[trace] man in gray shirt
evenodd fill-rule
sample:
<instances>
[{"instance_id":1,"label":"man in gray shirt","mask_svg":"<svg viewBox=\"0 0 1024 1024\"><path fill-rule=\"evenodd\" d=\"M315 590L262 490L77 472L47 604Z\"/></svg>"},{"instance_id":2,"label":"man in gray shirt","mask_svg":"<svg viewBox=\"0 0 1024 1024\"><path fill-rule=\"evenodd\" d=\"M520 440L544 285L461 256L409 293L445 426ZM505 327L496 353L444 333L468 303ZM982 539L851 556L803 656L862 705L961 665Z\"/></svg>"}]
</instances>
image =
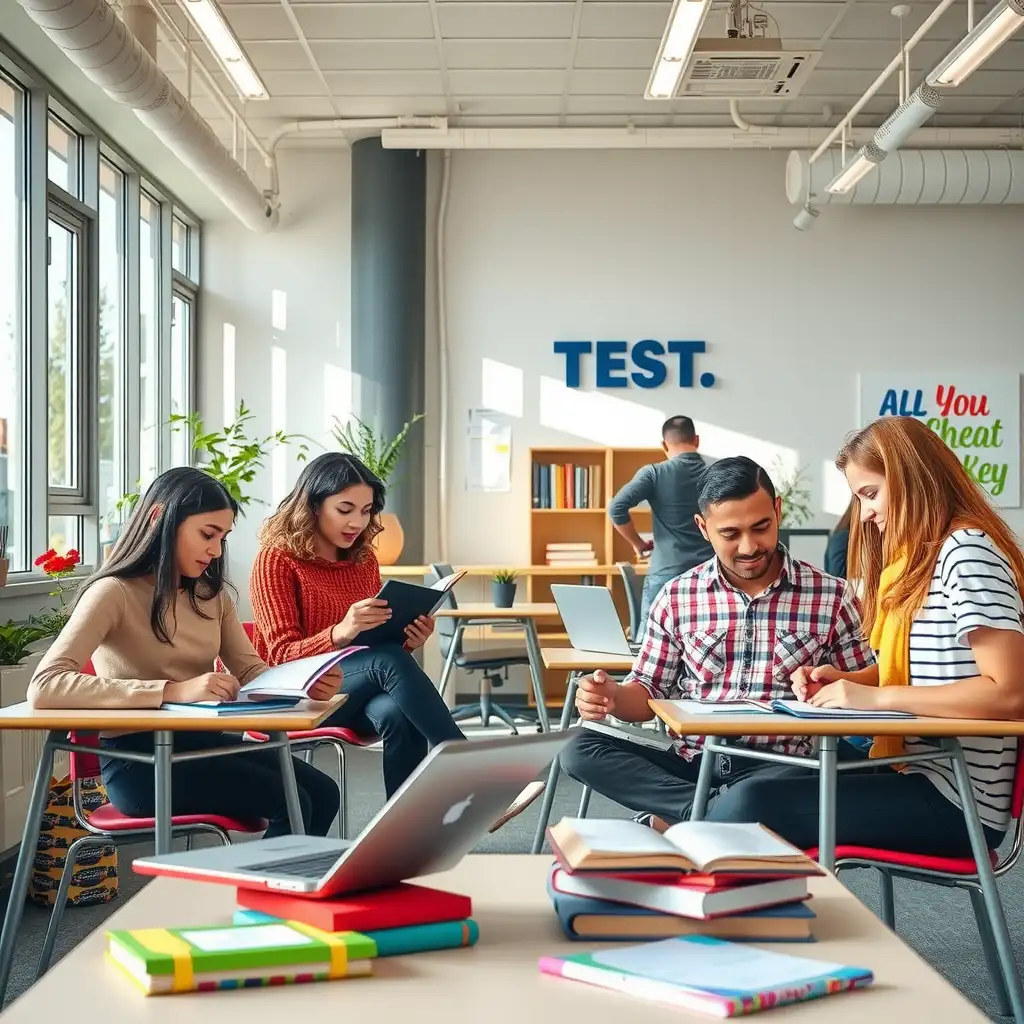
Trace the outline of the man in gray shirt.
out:
<instances>
[{"instance_id":1,"label":"man in gray shirt","mask_svg":"<svg viewBox=\"0 0 1024 1024\"><path fill-rule=\"evenodd\" d=\"M643 588L640 618L642 636L651 605L666 582L713 557L713 549L701 534L694 519L702 475L708 463L698 452L699 439L690 416L672 416L662 426L662 446L668 458L663 462L642 467L630 482L621 488L609 504L609 516L616 530L629 541L638 555L652 554ZM646 500L652 509L653 541L643 542L631 519L629 510Z\"/></svg>"}]
</instances>

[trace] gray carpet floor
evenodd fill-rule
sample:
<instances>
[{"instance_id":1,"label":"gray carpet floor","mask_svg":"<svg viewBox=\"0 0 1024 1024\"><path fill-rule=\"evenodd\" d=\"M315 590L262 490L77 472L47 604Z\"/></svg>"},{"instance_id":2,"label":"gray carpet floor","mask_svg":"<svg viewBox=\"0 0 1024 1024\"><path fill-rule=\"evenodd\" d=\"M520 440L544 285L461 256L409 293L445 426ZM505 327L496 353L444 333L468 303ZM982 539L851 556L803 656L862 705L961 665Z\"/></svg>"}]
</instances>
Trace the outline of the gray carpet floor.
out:
<instances>
[{"instance_id":1,"label":"gray carpet floor","mask_svg":"<svg viewBox=\"0 0 1024 1024\"><path fill-rule=\"evenodd\" d=\"M995 1021L1011 1021L995 1014L992 990L967 893L896 880L897 931L904 940ZM93 908L67 908L57 943L54 962L68 952L147 882L129 869L133 857L152 850L150 846L122 848L119 896L109 904ZM356 835L384 801L379 755L372 751L355 751L349 758L350 834ZM28 904L20 934L8 994L8 1002L32 984L49 914L47 910ZM525 853L530 849L539 811L540 801L479 846L479 853ZM1024 966L1024 867L1002 878L1000 886L1011 934L1017 950L1018 969ZM874 871L854 871L843 873L843 882L869 907L878 912L879 892ZM563 776L559 783L551 821L577 813L581 787ZM626 817L626 810L597 796L590 802L590 817ZM329 771L327 759L320 766Z\"/></svg>"}]
</instances>

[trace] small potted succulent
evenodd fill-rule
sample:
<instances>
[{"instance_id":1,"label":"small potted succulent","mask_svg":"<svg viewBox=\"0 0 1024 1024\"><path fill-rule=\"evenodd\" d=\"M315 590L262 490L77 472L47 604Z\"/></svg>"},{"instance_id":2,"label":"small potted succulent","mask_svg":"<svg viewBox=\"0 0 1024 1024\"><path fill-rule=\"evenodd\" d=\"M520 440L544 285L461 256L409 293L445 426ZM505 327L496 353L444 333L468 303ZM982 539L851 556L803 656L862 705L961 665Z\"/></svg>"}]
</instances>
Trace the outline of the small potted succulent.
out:
<instances>
[{"instance_id":1,"label":"small potted succulent","mask_svg":"<svg viewBox=\"0 0 1024 1024\"><path fill-rule=\"evenodd\" d=\"M517 587L517 573L513 570L506 569L495 572L492 578L492 596L493 604L498 608L509 608L513 606Z\"/></svg>"}]
</instances>

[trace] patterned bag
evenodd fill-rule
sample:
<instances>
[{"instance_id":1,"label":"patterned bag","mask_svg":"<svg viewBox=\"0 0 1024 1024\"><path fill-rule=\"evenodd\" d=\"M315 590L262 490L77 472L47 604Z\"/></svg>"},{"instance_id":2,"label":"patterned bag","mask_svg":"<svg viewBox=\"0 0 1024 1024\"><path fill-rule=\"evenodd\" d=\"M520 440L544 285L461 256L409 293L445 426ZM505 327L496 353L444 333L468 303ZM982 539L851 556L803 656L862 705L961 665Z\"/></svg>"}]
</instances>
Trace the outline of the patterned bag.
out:
<instances>
[{"instance_id":1,"label":"patterned bag","mask_svg":"<svg viewBox=\"0 0 1024 1024\"><path fill-rule=\"evenodd\" d=\"M52 780L48 805L43 815L29 891L32 901L45 906L53 906L67 856L68 849L75 840L88 833L76 821L72 803L72 781L67 777ZM114 899L118 894L117 853L114 845L87 845L77 859L68 894L67 906L99 905ZM81 782L83 807L89 812L107 802L105 787L99 779L86 779Z\"/></svg>"}]
</instances>

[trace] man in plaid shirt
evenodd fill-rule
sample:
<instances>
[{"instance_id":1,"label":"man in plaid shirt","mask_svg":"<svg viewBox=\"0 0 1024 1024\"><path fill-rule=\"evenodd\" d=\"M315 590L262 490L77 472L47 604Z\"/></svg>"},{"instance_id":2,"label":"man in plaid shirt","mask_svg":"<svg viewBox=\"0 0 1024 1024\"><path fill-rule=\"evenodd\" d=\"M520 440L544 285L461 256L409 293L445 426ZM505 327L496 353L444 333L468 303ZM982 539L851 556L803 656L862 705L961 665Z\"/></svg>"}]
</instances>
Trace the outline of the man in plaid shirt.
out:
<instances>
[{"instance_id":1,"label":"man in plaid shirt","mask_svg":"<svg viewBox=\"0 0 1024 1024\"><path fill-rule=\"evenodd\" d=\"M857 601L848 584L792 557L778 541L781 502L767 473L751 459L739 457L720 460L705 471L698 503L697 524L714 548L715 557L667 583L652 606L642 646L629 675L620 685L600 671L581 680L575 703L582 720L598 721L610 714L625 722L650 721L649 698L715 700L791 698L793 673L826 663L846 672L872 665L873 654L864 636ZM699 769L703 736L677 737L671 750L658 749L607 733L585 729L561 755L562 768L572 777L640 813L637 818L662 829L688 817ZM769 763L716 754L714 788L721 790ZM812 749L808 737L744 737L737 743L789 754L807 754ZM716 818L714 796L706 816Z\"/></svg>"}]
</instances>

